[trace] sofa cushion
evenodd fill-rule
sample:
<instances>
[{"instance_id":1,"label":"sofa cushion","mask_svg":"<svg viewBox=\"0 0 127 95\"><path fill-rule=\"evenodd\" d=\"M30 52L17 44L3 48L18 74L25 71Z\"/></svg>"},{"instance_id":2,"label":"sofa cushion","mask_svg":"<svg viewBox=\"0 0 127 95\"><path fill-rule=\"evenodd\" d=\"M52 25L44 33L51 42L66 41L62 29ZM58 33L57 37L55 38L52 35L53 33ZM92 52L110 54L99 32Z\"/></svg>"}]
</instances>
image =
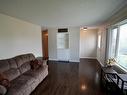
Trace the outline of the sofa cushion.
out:
<instances>
[{"instance_id":1,"label":"sofa cushion","mask_svg":"<svg viewBox=\"0 0 127 95\"><path fill-rule=\"evenodd\" d=\"M23 63L33 60L35 60L35 56L31 53L27 54L19 55L19 58L20 56L22 60L23 62Z\"/></svg>"},{"instance_id":2,"label":"sofa cushion","mask_svg":"<svg viewBox=\"0 0 127 95\"><path fill-rule=\"evenodd\" d=\"M23 54L25 55L20 55L21 59L22 59L23 63L30 61L29 55L27 54Z\"/></svg>"},{"instance_id":3,"label":"sofa cushion","mask_svg":"<svg viewBox=\"0 0 127 95\"><path fill-rule=\"evenodd\" d=\"M19 67L20 72L23 73L31 69L30 62L27 62L23 64Z\"/></svg>"},{"instance_id":4,"label":"sofa cushion","mask_svg":"<svg viewBox=\"0 0 127 95\"><path fill-rule=\"evenodd\" d=\"M17 56L13 59L15 59L18 67L19 67L23 64L32 60L35 60L35 58L33 54L24 54L22 55Z\"/></svg>"},{"instance_id":5,"label":"sofa cushion","mask_svg":"<svg viewBox=\"0 0 127 95\"><path fill-rule=\"evenodd\" d=\"M9 64L7 60L0 60L0 72L3 72L9 69L10 69L10 68Z\"/></svg>"},{"instance_id":6,"label":"sofa cushion","mask_svg":"<svg viewBox=\"0 0 127 95\"><path fill-rule=\"evenodd\" d=\"M14 58L12 58L8 59L8 61L11 69L12 68L17 68L17 64Z\"/></svg>"},{"instance_id":7,"label":"sofa cushion","mask_svg":"<svg viewBox=\"0 0 127 95\"><path fill-rule=\"evenodd\" d=\"M18 56L14 57L14 58L17 64L17 67L20 67L23 63L23 62L20 56Z\"/></svg>"},{"instance_id":8,"label":"sofa cushion","mask_svg":"<svg viewBox=\"0 0 127 95\"><path fill-rule=\"evenodd\" d=\"M37 76L39 76L38 72L37 74L36 71L30 70L26 72L22 75L29 76L30 76L36 79L36 78L40 78ZM41 72L40 71L40 73L41 73Z\"/></svg>"},{"instance_id":9,"label":"sofa cushion","mask_svg":"<svg viewBox=\"0 0 127 95\"><path fill-rule=\"evenodd\" d=\"M35 56L32 54L27 55L29 56L30 60L31 62L31 60L35 60Z\"/></svg>"},{"instance_id":10,"label":"sofa cushion","mask_svg":"<svg viewBox=\"0 0 127 95\"><path fill-rule=\"evenodd\" d=\"M14 68L12 68L4 72L3 73L8 80L10 81L18 77L20 74L19 70Z\"/></svg>"},{"instance_id":11,"label":"sofa cushion","mask_svg":"<svg viewBox=\"0 0 127 95\"><path fill-rule=\"evenodd\" d=\"M15 87L15 86L21 86L19 85L21 83L21 84L24 84L27 87L27 86L30 86L34 82L35 78L31 77L31 76L20 75L19 77L11 81L11 87ZM19 83L19 84L18 83Z\"/></svg>"},{"instance_id":12,"label":"sofa cushion","mask_svg":"<svg viewBox=\"0 0 127 95\"><path fill-rule=\"evenodd\" d=\"M46 69L47 71L47 66L42 66L44 67L39 67L38 69L33 71L34 70L30 70L24 73L23 75L29 76L39 79L39 77L41 77L46 76L42 74L45 72L47 72Z\"/></svg>"},{"instance_id":13,"label":"sofa cushion","mask_svg":"<svg viewBox=\"0 0 127 95\"><path fill-rule=\"evenodd\" d=\"M26 76L22 75L17 78L11 81L11 85L9 89L8 90L7 95L20 95L20 94L23 95L23 93L28 89L26 88L29 88L33 83L35 79L33 77L29 76ZM18 89L17 90L17 88L18 88ZM22 93L22 94L21 94L21 93Z\"/></svg>"}]
</instances>

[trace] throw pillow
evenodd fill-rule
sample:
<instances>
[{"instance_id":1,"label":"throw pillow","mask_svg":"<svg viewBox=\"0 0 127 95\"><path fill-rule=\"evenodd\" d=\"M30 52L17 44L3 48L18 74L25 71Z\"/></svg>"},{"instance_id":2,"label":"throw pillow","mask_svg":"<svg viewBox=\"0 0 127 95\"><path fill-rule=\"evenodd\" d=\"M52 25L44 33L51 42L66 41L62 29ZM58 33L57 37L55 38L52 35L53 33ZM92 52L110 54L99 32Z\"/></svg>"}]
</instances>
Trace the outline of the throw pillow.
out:
<instances>
[{"instance_id":1,"label":"throw pillow","mask_svg":"<svg viewBox=\"0 0 127 95\"><path fill-rule=\"evenodd\" d=\"M36 60L32 60L30 63L31 67L31 69L35 70L39 68L40 66L39 62L37 61L39 60L34 59Z\"/></svg>"},{"instance_id":2,"label":"throw pillow","mask_svg":"<svg viewBox=\"0 0 127 95\"><path fill-rule=\"evenodd\" d=\"M42 66L43 64L43 60L38 60L38 64Z\"/></svg>"},{"instance_id":3,"label":"throw pillow","mask_svg":"<svg viewBox=\"0 0 127 95\"><path fill-rule=\"evenodd\" d=\"M10 82L1 72L0 74L0 85L2 85L7 88L11 87L10 86Z\"/></svg>"}]
</instances>

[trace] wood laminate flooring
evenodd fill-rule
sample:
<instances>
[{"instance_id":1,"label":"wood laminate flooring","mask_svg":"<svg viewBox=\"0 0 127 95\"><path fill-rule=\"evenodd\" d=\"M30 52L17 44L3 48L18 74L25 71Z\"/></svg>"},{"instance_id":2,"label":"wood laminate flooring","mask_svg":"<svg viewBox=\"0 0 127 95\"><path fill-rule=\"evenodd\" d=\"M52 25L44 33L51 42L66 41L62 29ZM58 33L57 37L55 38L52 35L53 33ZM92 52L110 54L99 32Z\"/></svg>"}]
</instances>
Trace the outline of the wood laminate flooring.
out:
<instances>
[{"instance_id":1,"label":"wood laminate flooring","mask_svg":"<svg viewBox=\"0 0 127 95\"><path fill-rule=\"evenodd\" d=\"M104 91L101 89L100 84L100 74L99 76L100 68L99 64L96 60L88 59L82 59L81 58L80 63L59 62L51 61L48 62L49 70L49 75L44 79L42 83L40 83L38 87L30 94L32 95L105 95Z\"/></svg>"}]
</instances>

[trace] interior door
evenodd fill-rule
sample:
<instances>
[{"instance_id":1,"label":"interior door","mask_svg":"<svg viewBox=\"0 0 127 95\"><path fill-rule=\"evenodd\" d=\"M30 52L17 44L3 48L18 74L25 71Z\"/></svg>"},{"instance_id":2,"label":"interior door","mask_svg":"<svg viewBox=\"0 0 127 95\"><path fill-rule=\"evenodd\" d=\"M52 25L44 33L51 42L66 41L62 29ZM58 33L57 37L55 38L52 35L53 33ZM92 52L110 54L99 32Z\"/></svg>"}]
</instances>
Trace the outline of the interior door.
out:
<instances>
[{"instance_id":1,"label":"interior door","mask_svg":"<svg viewBox=\"0 0 127 95\"><path fill-rule=\"evenodd\" d=\"M44 59L48 59L49 58L48 51L48 30L44 30L43 32L42 30L42 45L43 49L42 47L43 53L43 57Z\"/></svg>"}]
</instances>

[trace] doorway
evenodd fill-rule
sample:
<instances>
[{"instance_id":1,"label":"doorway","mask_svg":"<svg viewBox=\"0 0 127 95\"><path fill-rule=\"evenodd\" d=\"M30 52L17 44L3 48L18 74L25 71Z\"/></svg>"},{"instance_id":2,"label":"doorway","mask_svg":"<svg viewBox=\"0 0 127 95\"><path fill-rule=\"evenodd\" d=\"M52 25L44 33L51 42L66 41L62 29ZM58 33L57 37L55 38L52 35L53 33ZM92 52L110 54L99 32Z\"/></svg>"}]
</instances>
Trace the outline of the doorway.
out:
<instances>
[{"instance_id":1,"label":"doorway","mask_svg":"<svg viewBox=\"0 0 127 95\"><path fill-rule=\"evenodd\" d=\"M48 51L48 30L43 30L42 33L42 47L43 55L43 59L49 60L47 59L49 58Z\"/></svg>"}]
</instances>

